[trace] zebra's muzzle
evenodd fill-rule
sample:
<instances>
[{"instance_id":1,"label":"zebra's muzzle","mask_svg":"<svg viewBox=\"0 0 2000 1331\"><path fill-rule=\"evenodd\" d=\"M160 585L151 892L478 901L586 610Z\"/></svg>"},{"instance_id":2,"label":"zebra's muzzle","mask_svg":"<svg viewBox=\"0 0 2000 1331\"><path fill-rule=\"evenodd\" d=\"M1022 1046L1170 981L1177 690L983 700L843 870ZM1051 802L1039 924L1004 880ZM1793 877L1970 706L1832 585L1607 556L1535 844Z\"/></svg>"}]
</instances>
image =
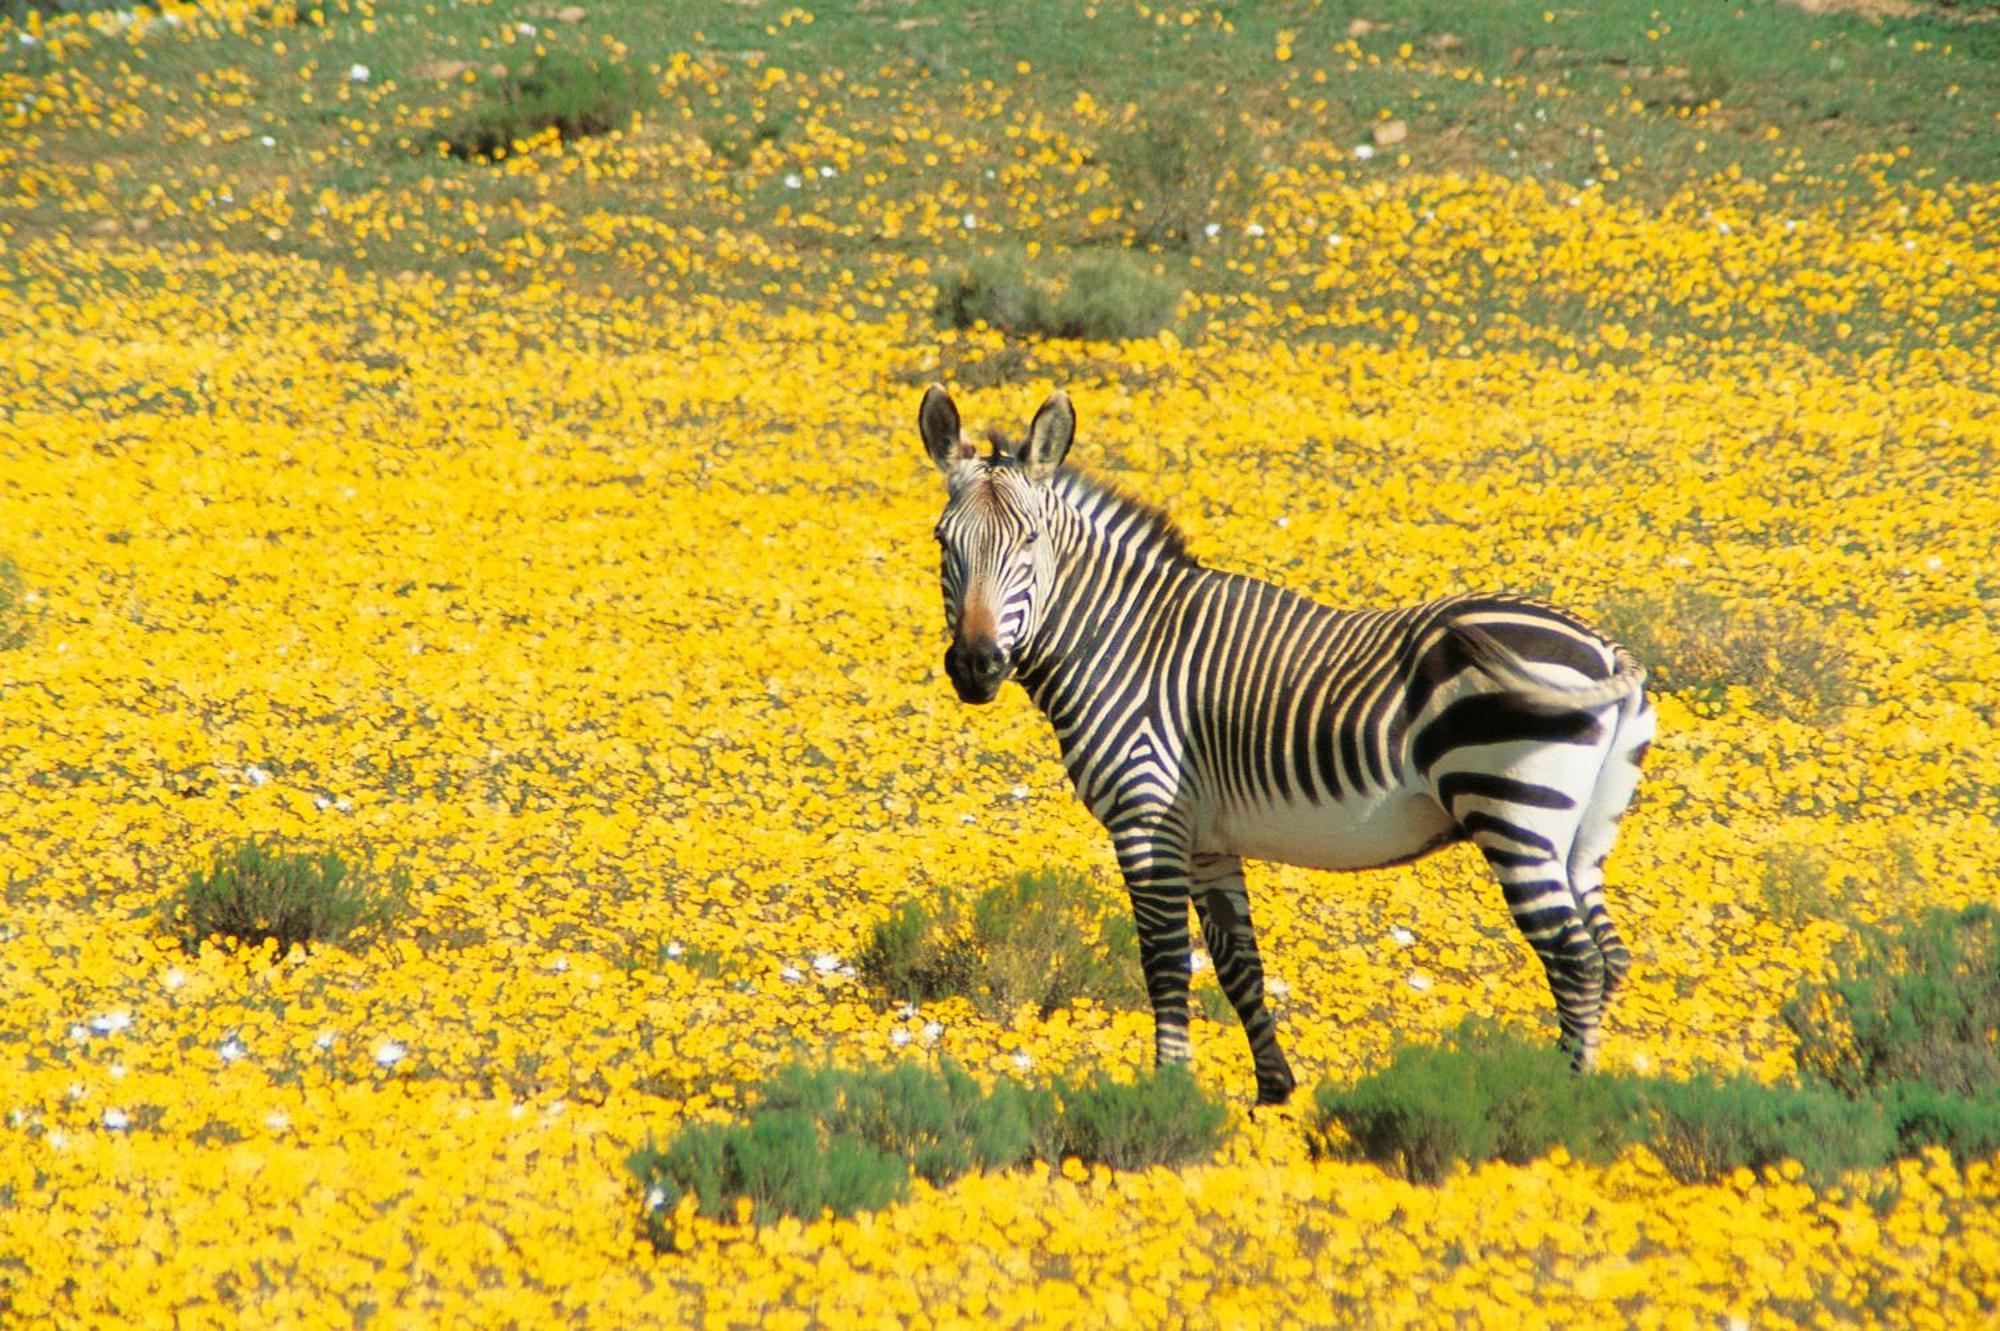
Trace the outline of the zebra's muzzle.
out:
<instances>
[{"instance_id":1,"label":"zebra's muzzle","mask_svg":"<svg viewBox=\"0 0 2000 1331\"><path fill-rule=\"evenodd\" d=\"M971 642L955 643L945 654L945 670L961 700L968 703L983 704L993 700L1009 672L1006 657L995 642L988 640L976 640Z\"/></svg>"}]
</instances>

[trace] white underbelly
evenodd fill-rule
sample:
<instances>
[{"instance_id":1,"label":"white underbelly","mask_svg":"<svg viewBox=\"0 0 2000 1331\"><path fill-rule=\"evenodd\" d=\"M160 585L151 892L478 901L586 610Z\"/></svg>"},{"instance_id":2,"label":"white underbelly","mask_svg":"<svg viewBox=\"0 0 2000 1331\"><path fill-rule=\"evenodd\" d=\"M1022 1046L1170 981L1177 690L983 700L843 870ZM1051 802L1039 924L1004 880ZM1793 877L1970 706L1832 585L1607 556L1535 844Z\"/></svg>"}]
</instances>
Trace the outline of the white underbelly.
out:
<instances>
[{"instance_id":1,"label":"white underbelly","mask_svg":"<svg viewBox=\"0 0 2000 1331\"><path fill-rule=\"evenodd\" d=\"M1455 824L1428 794L1401 792L1369 799L1317 804L1305 802L1272 802L1218 812L1211 833L1214 849L1247 858L1321 869L1358 869L1407 860L1452 838Z\"/></svg>"}]
</instances>

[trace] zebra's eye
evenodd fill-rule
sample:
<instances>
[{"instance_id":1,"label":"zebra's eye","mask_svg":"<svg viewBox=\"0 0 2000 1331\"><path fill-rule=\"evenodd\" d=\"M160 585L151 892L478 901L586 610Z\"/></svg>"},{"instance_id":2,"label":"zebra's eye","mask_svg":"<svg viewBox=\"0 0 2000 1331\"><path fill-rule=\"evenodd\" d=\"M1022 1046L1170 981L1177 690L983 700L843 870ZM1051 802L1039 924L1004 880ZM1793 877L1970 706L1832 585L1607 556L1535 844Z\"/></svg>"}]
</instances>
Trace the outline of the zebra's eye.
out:
<instances>
[{"instance_id":1,"label":"zebra's eye","mask_svg":"<svg viewBox=\"0 0 2000 1331\"><path fill-rule=\"evenodd\" d=\"M1025 533L1023 540L1025 545L1032 545L1038 540L1039 534L1038 530L1031 529Z\"/></svg>"}]
</instances>

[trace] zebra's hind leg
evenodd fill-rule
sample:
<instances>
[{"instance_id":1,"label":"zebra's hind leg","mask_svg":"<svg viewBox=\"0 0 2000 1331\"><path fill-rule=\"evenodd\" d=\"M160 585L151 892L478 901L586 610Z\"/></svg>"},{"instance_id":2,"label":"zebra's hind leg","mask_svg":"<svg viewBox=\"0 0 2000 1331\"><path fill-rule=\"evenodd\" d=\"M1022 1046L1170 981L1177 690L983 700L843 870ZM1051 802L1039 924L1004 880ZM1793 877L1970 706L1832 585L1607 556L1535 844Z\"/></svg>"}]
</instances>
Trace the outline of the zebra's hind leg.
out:
<instances>
[{"instance_id":1,"label":"zebra's hind leg","mask_svg":"<svg viewBox=\"0 0 2000 1331\"><path fill-rule=\"evenodd\" d=\"M1563 1048L1569 1052L1573 1066L1586 1072L1595 1068L1601 1039L1601 1023L1606 987L1606 960L1583 921L1566 875L1565 861L1552 840L1533 830L1492 815L1475 814L1461 820L1500 881L1511 916L1544 965L1557 1010Z\"/></svg>"},{"instance_id":2,"label":"zebra's hind leg","mask_svg":"<svg viewBox=\"0 0 2000 1331\"><path fill-rule=\"evenodd\" d=\"M1275 1021L1265 1001L1264 976L1250 911L1241 858L1229 855L1197 854L1192 859L1193 897L1206 945L1220 984L1242 1023L1253 1057L1260 1106L1286 1104L1297 1084L1276 1036Z\"/></svg>"},{"instance_id":3,"label":"zebra's hind leg","mask_svg":"<svg viewBox=\"0 0 2000 1331\"><path fill-rule=\"evenodd\" d=\"M1640 765L1655 734L1655 715L1643 695L1636 695L1622 705L1613 739L1585 808L1567 860L1568 877L1586 925L1605 961L1605 1005L1630 971L1632 956L1610 920L1603 893L1603 866L1615 839L1618 821L1631 801L1640 773Z\"/></svg>"}]
</instances>

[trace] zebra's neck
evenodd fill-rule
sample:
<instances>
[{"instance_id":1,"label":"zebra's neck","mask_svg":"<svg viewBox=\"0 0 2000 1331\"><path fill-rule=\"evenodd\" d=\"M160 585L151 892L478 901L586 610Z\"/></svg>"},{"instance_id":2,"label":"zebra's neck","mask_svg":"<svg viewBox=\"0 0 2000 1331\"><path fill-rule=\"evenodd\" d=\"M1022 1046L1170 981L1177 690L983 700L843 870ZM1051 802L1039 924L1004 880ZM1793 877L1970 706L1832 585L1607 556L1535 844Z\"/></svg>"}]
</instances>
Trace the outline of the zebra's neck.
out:
<instances>
[{"instance_id":1,"label":"zebra's neck","mask_svg":"<svg viewBox=\"0 0 2000 1331\"><path fill-rule=\"evenodd\" d=\"M1094 666L1097 661L1127 659L1123 653L1104 651L1136 632L1165 607L1171 592L1202 567L1186 550L1184 538L1166 514L1084 474L1066 470L1056 476L1046 491L1055 568L1047 609L1019 661L1019 678L1035 702L1061 727L1061 713L1099 683Z\"/></svg>"}]
</instances>

